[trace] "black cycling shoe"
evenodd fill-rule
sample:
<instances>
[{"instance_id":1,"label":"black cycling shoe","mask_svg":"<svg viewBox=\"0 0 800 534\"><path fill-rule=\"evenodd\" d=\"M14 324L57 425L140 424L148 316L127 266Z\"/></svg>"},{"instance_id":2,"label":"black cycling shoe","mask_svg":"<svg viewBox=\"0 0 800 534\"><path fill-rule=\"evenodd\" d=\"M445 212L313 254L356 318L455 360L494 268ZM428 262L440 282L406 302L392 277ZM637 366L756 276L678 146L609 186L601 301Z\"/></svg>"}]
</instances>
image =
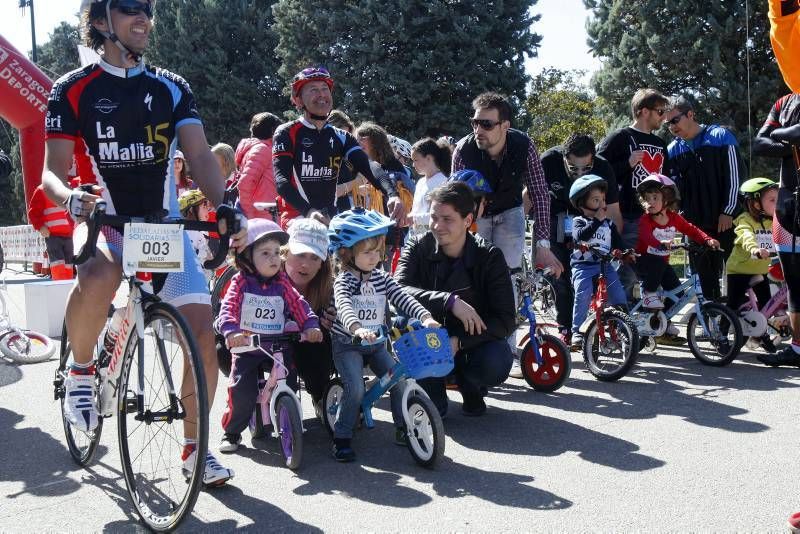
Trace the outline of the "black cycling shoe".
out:
<instances>
[{"instance_id":1,"label":"black cycling shoe","mask_svg":"<svg viewBox=\"0 0 800 534\"><path fill-rule=\"evenodd\" d=\"M785 366L796 366L800 367L800 354L796 353L791 346L789 346L774 354L760 354L756 356L757 360L764 364L772 367Z\"/></svg>"},{"instance_id":2,"label":"black cycling shoe","mask_svg":"<svg viewBox=\"0 0 800 534\"><path fill-rule=\"evenodd\" d=\"M351 446L351 439L339 439L335 438L334 441L332 453L333 457L336 461L344 463L347 462L351 462L355 460L355 453Z\"/></svg>"}]
</instances>

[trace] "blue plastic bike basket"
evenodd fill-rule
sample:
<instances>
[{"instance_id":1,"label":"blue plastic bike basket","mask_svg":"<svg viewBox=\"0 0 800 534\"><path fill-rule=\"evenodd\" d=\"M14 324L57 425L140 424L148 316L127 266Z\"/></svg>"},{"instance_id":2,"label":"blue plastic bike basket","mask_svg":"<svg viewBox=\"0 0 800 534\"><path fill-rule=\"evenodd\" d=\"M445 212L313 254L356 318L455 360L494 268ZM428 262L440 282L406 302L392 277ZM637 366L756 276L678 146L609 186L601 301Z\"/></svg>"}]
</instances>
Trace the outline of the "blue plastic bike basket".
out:
<instances>
[{"instance_id":1,"label":"blue plastic bike basket","mask_svg":"<svg viewBox=\"0 0 800 534\"><path fill-rule=\"evenodd\" d=\"M416 379L421 379L431 377L443 377L450 373L454 366L453 356L451 352L449 337L445 329L424 328L405 333L392 344L397 356L406 367L408 375Z\"/></svg>"}]
</instances>

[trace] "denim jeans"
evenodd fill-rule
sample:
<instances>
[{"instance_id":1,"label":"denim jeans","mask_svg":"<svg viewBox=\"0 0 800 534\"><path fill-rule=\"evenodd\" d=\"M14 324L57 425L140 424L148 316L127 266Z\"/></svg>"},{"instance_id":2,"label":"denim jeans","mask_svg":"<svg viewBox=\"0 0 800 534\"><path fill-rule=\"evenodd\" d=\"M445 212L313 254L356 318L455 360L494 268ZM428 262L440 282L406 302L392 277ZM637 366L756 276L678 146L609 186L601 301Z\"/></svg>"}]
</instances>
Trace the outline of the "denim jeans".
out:
<instances>
[{"instance_id":1,"label":"denim jeans","mask_svg":"<svg viewBox=\"0 0 800 534\"><path fill-rule=\"evenodd\" d=\"M344 389L340 406L339 414L334 426L334 438L341 439L348 439L352 438L360 407L365 391L363 376L363 367L366 362L376 376L380 377L395 365L395 361L384 344L365 346L351 344L349 337L333 334L333 356L334 364L342 381ZM402 380L390 390L391 409L395 426L404 426L402 411L402 396L406 382Z\"/></svg>"},{"instance_id":2,"label":"denim jeans","mask_svg":"<svg viewBox=\"0 0 800 534\"><path fill-rule=\"evenodd\" d=\"M638 282L636 270L630 265L623 262L618 269L619 278L623 285L626 297L628 302L634 302L634 288ZM624 227L621 234L622 240L625 248L635 248L638 240L639 226L639 218L629 218L625 217L623 221Z\"/></svg>"},{"instance_id":3,"label":"denim jeans","mask_svg":"<svg viewBox=\"0 0 800 534\"><path fill-rule=\"evenodd\" d=\"M477 224L478 234L484 239L498 247L503 253L508 267L512 269L520 267L525 243L525 219L523 207L519 206L505 211L494 216L482 217L478 219Z\"/></svg>"},{"instance_id":4,"label":"denim jeans","mask_svg":"<svg viewBox=\"0 0 800 534\"><path fill-rule=\"evenodd\" d=\"M575 296L573 310L572 333L577 333L588 315L590 303L594 292L594 287L593 279L600 274L600 263L588 262L576 262L571 265L572 273L572 282L575 289ZM605 274L606 278L608 301L608 305L627 305L626 295L617 273L610 265L606 265Z\"/></svg>"}]
</instances>

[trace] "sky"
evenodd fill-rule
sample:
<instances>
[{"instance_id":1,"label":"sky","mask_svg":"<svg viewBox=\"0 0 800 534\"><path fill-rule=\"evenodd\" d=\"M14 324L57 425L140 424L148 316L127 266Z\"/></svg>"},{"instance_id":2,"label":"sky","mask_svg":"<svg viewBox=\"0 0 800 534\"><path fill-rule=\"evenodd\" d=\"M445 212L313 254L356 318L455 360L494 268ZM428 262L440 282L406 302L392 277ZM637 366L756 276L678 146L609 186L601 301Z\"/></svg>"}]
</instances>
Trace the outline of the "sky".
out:
<instances>
[{"instance_id":1,"label":"sky","mask_svg":"<svg viewBox=\"0 0 800 534\"><path fill-rule=\"evenodd\" d=\"M537 58L529 58L526 62L526 70L530 75L534 75L546 67L556 67L562 69L578 69L587 71L586 80L600 67L600 61L590 55L586 41L585 23L588 13L581 0L539 0L532 11L543 16L533 29L543 37ZM23 53L31 50L30 13L27 9L24 15L18 6L20 0L0 0L0 34ZM79 4L78 0L34 0L37 44L45 43L50 32L63 20L77 22L76 14Z\"/></svg>"}]
</instances>

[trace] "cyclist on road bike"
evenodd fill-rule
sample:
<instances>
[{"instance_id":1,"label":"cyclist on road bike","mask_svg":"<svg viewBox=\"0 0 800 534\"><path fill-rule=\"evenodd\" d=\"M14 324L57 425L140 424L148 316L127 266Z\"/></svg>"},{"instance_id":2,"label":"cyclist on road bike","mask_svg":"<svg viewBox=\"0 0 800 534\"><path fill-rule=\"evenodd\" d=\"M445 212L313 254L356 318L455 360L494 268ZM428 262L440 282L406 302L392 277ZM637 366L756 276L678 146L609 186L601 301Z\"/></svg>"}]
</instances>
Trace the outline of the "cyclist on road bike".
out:
<instances>
[{"instance_id":1,"label":"cyclist on road bike","mask_svg":"<svg viewBox=\"0 0 800 534\"><path fill-rule=\"evenodd\" d=\"M48 197L67 208L73 217L84 218L100 198L107 202L107 213L130 216L179 215L172 160L178 140L194 172L193 178L214 205L222 203L224 179L208 146L192 92L184 79L168 71L143 64L142 57L152 31L153 1L121 0L82 0L80 7L83 34L87 45L102 52L100 61L66 74L53 85L47 111L45 166L42 181ZM98 416L94 400L94 347L106 320L108 307L121 280L122 235L120 229L105 226L98 240L97 255L78 268L78 280L67 301L66 324L74 356L66 382L66 417L78 430L91 431L97 426ZM184 233L184 272L169 274L158 296L177 307L186 319L197 342L205 368L210 408L216 388L218 372L211 320L210 301L201 266ZM74 154L83 183L95 181L102 189L101 197L67 187L66 175ZM221 485L233 476L232 470L224 468L209 453L203 479L206 485ZM194 465L196 426L188 422L198 415L188 413L184 425L184 467ZM238 247L247 235L244 228L235 235L231 246ZM75 235L85 230L85 225L79 225ZM183 384L192 391L195 385Z\"/></svg>"},{"instance_id":2,"label":"cyclist on road bike","mask_svg":"<svg viewBox=\"0 0 800 534\"><path fill-rule=\"evenodd\" d=\"M332 109L333 78L325 68L305 68L296 75L292 83L292 103L304 114L301 118L282 125L277 129L273 138L273 164L281 214L281 224L285 229L290 220L301 216L312 217L327 225L330 219L336 212L336 187L340 168L347 160L352 166L355 173L360 173L385 195L393 219L402 220L405 216L405 208L397 195L394 185L386 178L377 179L371 170L368 158L352 135L327 123L327 118Z\"/></svg>"}]
</instances>

